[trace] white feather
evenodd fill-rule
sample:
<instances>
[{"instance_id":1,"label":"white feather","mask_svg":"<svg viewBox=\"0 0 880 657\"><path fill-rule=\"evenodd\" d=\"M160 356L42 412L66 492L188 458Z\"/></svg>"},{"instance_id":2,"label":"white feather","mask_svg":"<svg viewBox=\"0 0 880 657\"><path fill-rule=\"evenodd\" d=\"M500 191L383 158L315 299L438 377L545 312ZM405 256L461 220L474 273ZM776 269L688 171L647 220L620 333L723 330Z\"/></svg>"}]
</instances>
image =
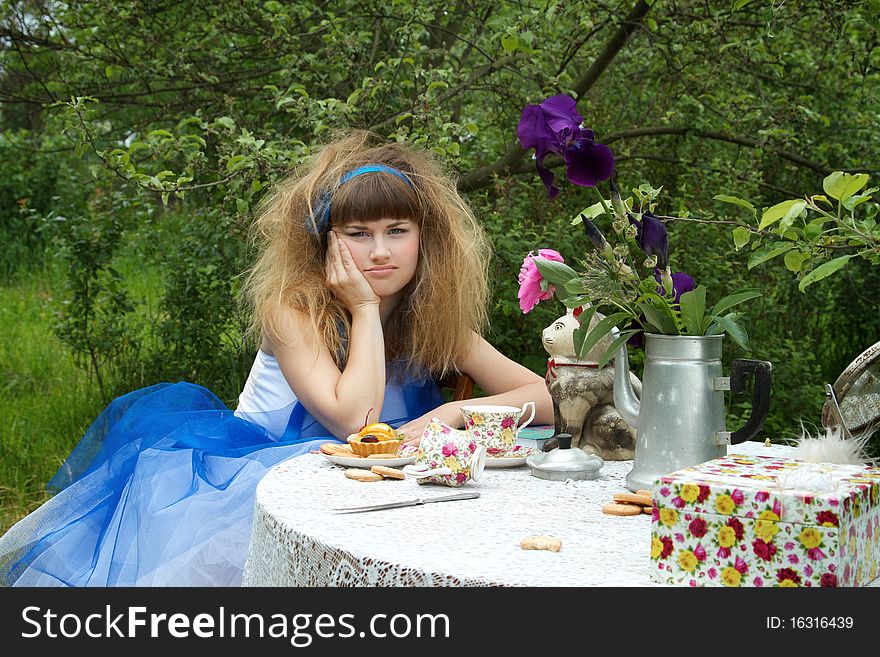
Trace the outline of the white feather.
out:
<instances>
[{"instance_id":1,"label":"white feather","mask_svg":"<svg viewBox=\"0 0 880 657\"><path fill-rule=\"evenodd\" d=\"M818 463L852 464L873 465L874 461L867 454L865 448L867 443L871 436L871 431L848 439L843 436L841 430L836 427L829 427L825 429L824 434L811 435L801 424L801 437L796 438L797 444L792 458L809 462Z\"/></svg>"}]
</instances>

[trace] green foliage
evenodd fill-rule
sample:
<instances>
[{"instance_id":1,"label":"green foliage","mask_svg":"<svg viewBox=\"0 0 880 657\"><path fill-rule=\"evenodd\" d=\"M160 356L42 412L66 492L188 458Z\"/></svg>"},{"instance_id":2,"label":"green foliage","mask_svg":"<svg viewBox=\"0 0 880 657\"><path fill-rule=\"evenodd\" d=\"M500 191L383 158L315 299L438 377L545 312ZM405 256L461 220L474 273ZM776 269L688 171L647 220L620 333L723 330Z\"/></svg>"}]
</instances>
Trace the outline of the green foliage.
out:
<instances>
[{"instance_id":1,"label":"green foliage","mask_svg":"<svg viewBox=\"0 0 880 657\"><path fill-rule=\"evenodd\" d=\"M841 270L854 258L860 257L875 265L880 263L880 227L877 222L879 205L872 200L872 194L878 191L878 187L864 189L869 179L867 174L850 174L837 170L824 178L823 187L827 195L815 195L783 201L763 210L757 229L751 226L738 226L734 231L734 241L737 251L749 243L754 233L748 265L750 269L783 254L785 267L798 276L800 292L804 292L806 287ZM720 195L715 199L748 208L757 221L757 210L748 202L735 197ZM764 237L775 241L762 243Z\"/></svg>"}]
</instances>

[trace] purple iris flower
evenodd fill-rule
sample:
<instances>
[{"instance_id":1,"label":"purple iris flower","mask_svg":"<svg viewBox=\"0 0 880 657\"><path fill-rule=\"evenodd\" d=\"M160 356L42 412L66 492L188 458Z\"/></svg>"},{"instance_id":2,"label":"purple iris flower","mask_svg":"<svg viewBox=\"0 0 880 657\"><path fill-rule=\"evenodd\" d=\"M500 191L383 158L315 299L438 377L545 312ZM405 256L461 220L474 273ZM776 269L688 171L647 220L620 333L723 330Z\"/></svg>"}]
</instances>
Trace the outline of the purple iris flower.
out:
<instances>
[{"instance_id":1,"label":"purple iris flower","mask_svg":"<svg viewBox=\"0 0 880 657\"><path fill-rule=\"evenodd\" d=\"M637 227L637 233L636 240L642 250L649 256L657 256L657 269L664 270L668 263L668 232L662 221L650 212L643 212L641 223L628 213L629 222Z\"/></svg>"},{"instance_id":2,"label":"purple iris flower","mask_svg":"<svg viewBox=\"0 0 880 657\"><path fill-rule=\"evenodd\" d=\"M526 105L516 130L522 149L534 148L537 171L551 199L558 194L559 189L553 185L554 173L543 165L543 160L550 152L560 155L566 163L567 180L579 186L594 187L597 183L609 179L614 172L614 157L610 147L593 141L594 134L592 130L580 127L584 118L577 112L575 100L566 95L562 94L547 99L538 105Z\"/></svg>"},{"instance_id":3,"label":"purple iris flower","mask_svg":"<svg viewBox=\"0 0 880 657\"><path fill-rule=\"evenodd\" d=\"M673 285L674 303L679 304L681 295L696 288L695 283L690 276L683 272L677 272L671 275ZM658 284L656 292L662 296L665 296L665 290L662 284L661 273L660 269L655 269L654 277Z\"/></svg>"}]
</instances>

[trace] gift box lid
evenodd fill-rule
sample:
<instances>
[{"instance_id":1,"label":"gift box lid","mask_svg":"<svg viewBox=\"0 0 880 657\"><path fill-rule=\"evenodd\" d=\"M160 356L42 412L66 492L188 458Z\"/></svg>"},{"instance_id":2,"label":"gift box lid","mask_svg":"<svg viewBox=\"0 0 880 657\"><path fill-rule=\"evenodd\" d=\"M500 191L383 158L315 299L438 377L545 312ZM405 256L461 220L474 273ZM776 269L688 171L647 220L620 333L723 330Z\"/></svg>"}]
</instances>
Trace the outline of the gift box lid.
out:
<instances>
[{"instance_id":1,"label":"gift box lid","mask_svg":"<svg viewBox=\"0 0 880 657\"><path fill-rule=\"evenodd\" d=\"M732 454L676 471L662 477L655 482L654 498L658 506L697 512L821 526L839 526L843 518L856 518L877 506L880 489L880 469L862 465L814 463L792 459L763 456L749 456Z\"/></svg>"}]
</instances>

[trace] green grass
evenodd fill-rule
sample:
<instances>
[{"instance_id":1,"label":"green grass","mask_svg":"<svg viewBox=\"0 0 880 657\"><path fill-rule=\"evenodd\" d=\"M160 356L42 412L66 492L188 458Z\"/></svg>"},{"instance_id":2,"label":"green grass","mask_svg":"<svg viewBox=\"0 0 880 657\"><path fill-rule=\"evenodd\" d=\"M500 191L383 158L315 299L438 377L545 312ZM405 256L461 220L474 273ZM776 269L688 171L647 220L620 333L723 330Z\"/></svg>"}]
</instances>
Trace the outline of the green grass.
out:
<instances>
[{"instance_id":1,"label":"green grass","mask_svg":"<svg viewBox=\"0 0 880 657\"><path fill-rule=\"evenodd\" d=\"M44 487L104 405L97 389L86 372L76 366L70 353L51 331L52 294L61 284L61 274L47 270L20 276L16 281L0 287L0 429L0 533L49 498Z\"/></svg>"}]
</instances>

